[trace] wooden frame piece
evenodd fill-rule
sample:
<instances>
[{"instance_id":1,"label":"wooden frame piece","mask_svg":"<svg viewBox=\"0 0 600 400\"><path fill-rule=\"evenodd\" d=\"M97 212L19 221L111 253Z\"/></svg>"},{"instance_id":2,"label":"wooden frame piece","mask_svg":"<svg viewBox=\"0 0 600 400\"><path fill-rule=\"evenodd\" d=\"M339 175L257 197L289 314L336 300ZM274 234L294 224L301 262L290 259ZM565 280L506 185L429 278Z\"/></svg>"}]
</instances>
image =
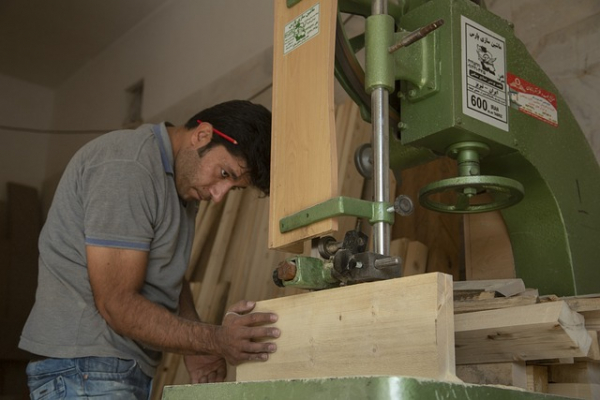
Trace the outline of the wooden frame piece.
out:
<instances>
[{"instance_id":1,"label":"wooden frame piece","mask_svg":"<svg viewBox=\"0 0 600 400\"><path fill-rule=\"evenodd\" d=\"M333 377L365 375L395 375L425 377L444 380L455 379L454 327L451 277L439 272L302 294L259 302L254 310L274 312L280 316L275 325L281 329L282 335L276 341L278 349L267 362L251 362L237 366L236 381Z\"/></svg>"}]
</instances>

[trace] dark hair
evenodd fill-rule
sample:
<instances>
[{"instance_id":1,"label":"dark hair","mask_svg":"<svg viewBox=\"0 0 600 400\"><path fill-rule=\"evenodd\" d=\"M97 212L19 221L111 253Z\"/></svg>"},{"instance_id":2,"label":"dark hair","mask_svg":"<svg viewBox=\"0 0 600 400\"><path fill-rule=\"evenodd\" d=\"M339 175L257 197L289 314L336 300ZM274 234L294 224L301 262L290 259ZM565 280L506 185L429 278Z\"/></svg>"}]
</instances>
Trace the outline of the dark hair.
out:
<instances>
[{"instance_id":1,"label":"dark hair","mask_svg":"<svg viewBox=\"0 0 600 400\"><path fill-rule=\"evenodd\" d=\"M243 100L231 100L204 110L193 116L185 125L186 129L193 129L199 125L198 120L210 123L214 128L235 139L238 143L234 144L214 133L211 142L201 150L204 151L217 145L223 145L233 156L245 159L249 171L251 184L269 196L270 184L271 121L271 112L263 106Z\"/></svg>"}]
</instances>

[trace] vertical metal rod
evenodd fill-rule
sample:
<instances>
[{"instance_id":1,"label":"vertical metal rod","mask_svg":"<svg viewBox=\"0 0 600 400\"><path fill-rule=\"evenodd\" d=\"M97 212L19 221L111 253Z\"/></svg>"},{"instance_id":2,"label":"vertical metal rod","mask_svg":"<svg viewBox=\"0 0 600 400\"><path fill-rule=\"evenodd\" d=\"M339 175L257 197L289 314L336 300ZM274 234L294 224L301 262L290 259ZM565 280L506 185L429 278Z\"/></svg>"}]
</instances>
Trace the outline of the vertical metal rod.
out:
<instances>
[{"instance_id":1,"label":"vertical metal rod","mask_svg":"<svg viewBox=\"0 0 600 400\"><path fill-rule=\"evenodd\" d=\"M373 139L373 157L374 169L373 173L374 181L374 202L389 202L389 118L389 93L384 87L374 88L371 94L371 108ZM390 225L384 222L378 222L373 225L373 251L383 255L389 255L390 241ZM372 15L387 14L387 0L372 0Z\"/></svg>"},{"instance_id":2,"label":"vertical metal rod","mask_svg":"<svg viewBox=\"0 0 600 400\"><path fill-rule=\"evenodd\" d=\"M374 169L373 173L374 193L374 202L390 202L389 177L389 94L385 88L377 88L371 93L372 108L371 112L372 118L373 140L373 159ZM374 252L384 255L389 255L390 239L390 225L384 221L373 224Z\"/></svg>"},{"instance_id":3,"label":"vertical metal rod","mask_svg":"<svg viewBox=\"0 0 600 400\"><path fill-rule=\"evenodd\" d=\"M371 13L372 15L387 14L388 10L388 0L373 0L372 2Z\"/></svg>"}]
</instances>

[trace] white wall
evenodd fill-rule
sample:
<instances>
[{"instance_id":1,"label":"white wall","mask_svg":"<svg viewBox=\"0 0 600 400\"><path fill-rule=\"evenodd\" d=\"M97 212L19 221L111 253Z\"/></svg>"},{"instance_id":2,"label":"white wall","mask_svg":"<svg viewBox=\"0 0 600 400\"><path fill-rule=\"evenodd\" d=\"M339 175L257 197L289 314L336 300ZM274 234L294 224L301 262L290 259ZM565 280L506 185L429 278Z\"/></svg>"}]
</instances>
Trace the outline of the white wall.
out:
<instances>
[{"instance_id":1,"label":"white wall","mask_svg":"<svg viewBox=\"0 0 600 400\"><path fill-rule=\"evenodd\" d=\"M127 111L126 89L141 79L145 82L142 114L146 122L159 117L180 123L215 98L216 102L243 92L239 89L240 82L223 79L227 74L250 65L262 73L255 81L247 80L246 85L262 83L270 73L267 57L272 44L273 17L272 0L172 0L139 24L74 75L55 91L0 76L0 123L37 128L82 130L95 129L106 131L121 127ZM488 0L490 9L514 23L516 32L565 96L598 156L600 152L600 143L598 131L600 114L596 112L596 95L600 89L600 79L595 71L600 53L596 43L600 36L600 3L596 0L578 0L574 6L561 0ZM6 180L15 180L40 188L43 180L56 181L72 154L82 145L97 135L89 134L56 134L48 135L0 131L0 201L4 198ZM221 85L213 85L221 79Z\"/></svg>"},{"instance_id":2,"label":"white wall","mask_svg":"<svg viewBox=\"0 0 600 400\"><path fill-rule=\"evenodd\" d=\"M53 126L62 129L114 129L122 126L127 110L126 89L140 80L144 79L144 91L142 116L146 120L160 114L169 107L193 95L214 81L252 59L272 46L273 17L272 2L268 0L241 1L237 0L176 0L168 3L138 25L99 56L75 74L56 91L55 113ZM65 159L90 138L83 135L80 139L69 137L52 137L50 144L51 157L48 161L48 176L54 175L64 169ZM171 121L178 124L185 121Z\"/></svg>"},{"instance_id":3,"label":"white wall","mask_svg":"<svg viewBox=\"0 0 600 400\"><path fill-rule=\"evenodd\" d=\"M39 189L44 178L47 158L48 135L35 133L23 132L0 129L0 201L6 201L6 182L14 182L33 186ZM39 129L48 129L51 125L54 95L51 90L6 76L0 74L0 124L15 127L23 127Z\"/></svg>"},{"instance_id":4,"label":"white wall","mask_svg":"<svg viewBox=\"0 0 600 400\"><path fill-rule=\"evenodd\" d=\"M600 91L600 17L600 0L486 0L489 10L513 23L515 27L515 35L521 39L535 60L558 88L584 133L598 161L600 162L600 113L598 113L598 95Z\"/></svg>"}]
</instances>

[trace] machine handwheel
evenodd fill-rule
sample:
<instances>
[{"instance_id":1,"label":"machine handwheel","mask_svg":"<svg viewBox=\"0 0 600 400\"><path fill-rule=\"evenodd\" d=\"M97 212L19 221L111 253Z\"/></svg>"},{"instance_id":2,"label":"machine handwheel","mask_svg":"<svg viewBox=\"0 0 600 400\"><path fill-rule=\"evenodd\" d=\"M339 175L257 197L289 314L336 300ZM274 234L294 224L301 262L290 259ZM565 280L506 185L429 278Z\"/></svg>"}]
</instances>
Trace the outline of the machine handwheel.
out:
<instances>
[{"instance_id":1,"label":"machine handwheel","mask_svg":"<svg viewBox=\"0 0 600 400\"><path fill-rule=\"evenodd\" d=\"M498 210L511 206L521 201L524 196L524 187L518 181L504 177L479 175L477 176L465 176L446 179L435 182L428 185L421 189L419 193L419 201L422 206L431 210L448 213L480 213ZM430 196L447 191L452 191L456 193L456 198L453 204L444 203L432 200ZM493 201L485 204L470 204L470 199L476 195L486 192L492 195Z\"/></svg>"}]
</instances>

